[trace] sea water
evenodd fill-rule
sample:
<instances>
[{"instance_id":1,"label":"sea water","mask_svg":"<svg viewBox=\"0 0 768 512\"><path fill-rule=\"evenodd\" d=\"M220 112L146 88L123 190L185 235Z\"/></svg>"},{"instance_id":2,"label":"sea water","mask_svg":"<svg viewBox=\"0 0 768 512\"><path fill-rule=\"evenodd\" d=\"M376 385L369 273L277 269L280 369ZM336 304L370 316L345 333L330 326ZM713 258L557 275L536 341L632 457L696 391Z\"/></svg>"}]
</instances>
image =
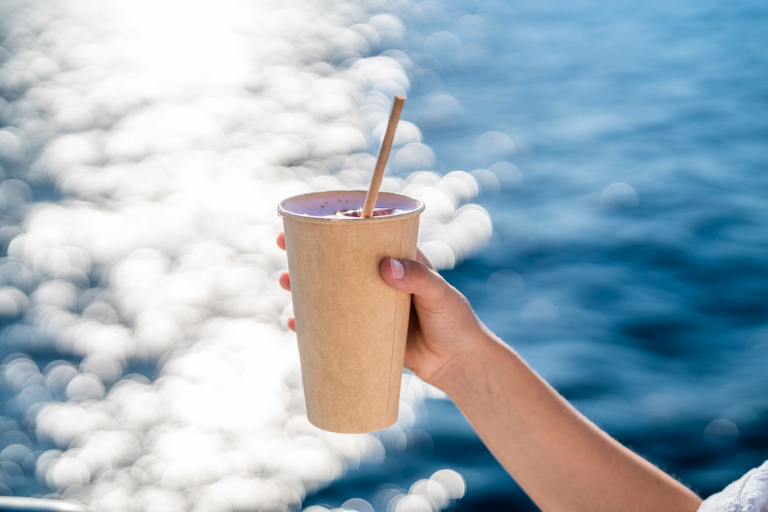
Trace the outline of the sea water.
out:
<instances>
[{"instance_id":1,"label":"sea water","mask_svg":"<svg viewBox=\"0 0 768 512\"><path fill-rule=\"evenodd\" d=\"M467 295L480 317L594 422L706 496L766 458L768 331L767 93L766 8L762 3L664 2L629 3L484 1L322 2L104 2L71 0L30 5L6 1L0 8L0 201L2 257L0 261L0 399L0 494L65 496L107 510L351 509L402 512L424 510L535 510L480 442L460 413L442 394L406 374L398 424L374 436L337 436L313 429L304 418L295 339L285 326L291 299L275 283L286 262L273 242L280 228L273 208L282 198L311 191L366 187L394 94L408 95L383 188L424 199L420 246L451 282Z\"/></svg>"}]
</instances>

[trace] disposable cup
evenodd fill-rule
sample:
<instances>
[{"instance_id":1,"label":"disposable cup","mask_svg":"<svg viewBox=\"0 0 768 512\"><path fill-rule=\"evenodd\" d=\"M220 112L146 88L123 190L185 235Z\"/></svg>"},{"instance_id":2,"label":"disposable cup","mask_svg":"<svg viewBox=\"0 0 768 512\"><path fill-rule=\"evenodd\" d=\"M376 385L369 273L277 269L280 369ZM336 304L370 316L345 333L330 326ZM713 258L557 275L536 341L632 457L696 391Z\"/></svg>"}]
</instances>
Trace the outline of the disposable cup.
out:
<instances>
[{"instance_id":1,"label":"disposable cup","mask_svg":"<svg viewBox=\"0 0 768 512\"><path fill-rule=\"evenodd\" d=\"M362 209L366 191L336 191L309 194L289 198L279 203L278 210L283 220L296 330L308 418L311 423L324 430L342 433L374 432L391 426L397 419L401 380L410 309L411 295L391 289L381 278L380 266L384 258L415 259L419 217L425 206L420 200L397 194L379 193L376 209L394 209L390 214L365 218L344 216L337 211Z\"/></svg>"}]
</instances>

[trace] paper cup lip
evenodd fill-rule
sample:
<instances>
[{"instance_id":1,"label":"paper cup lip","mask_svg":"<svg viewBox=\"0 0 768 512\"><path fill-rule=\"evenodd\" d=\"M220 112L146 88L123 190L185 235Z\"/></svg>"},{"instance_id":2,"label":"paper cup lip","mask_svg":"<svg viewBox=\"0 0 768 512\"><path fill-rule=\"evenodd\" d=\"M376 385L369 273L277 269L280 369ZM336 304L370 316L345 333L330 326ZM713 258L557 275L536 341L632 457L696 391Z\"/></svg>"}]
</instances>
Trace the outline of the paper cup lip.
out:
<instances>
[{"instance_id":1,"label":"paper cup lip","mask_svg":"<svg viewBox=\"0 0 768 512\"><path fill-rule=\"evenodd\" d=\"M333 216L340 209L347 209L362 208L367 191L363 190L345 190L308 193L290 197L278 203L278 213L282 216L306 222L344 224L365 222L370 223L387 222L421 214L425 207L423 201L403 194L384 192L379 193L376 204L376 208L396 208L404 211L390 215L366 218Z\"/></svg>"}]
</instances>

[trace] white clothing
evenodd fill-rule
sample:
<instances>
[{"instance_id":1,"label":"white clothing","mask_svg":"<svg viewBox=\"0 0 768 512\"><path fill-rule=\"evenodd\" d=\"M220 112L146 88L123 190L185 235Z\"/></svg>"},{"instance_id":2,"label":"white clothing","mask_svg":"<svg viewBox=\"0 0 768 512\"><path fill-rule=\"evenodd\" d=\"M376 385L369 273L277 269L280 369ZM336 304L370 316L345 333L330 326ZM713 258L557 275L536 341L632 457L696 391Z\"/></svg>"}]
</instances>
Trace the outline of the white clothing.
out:
<instances>
[{"instance_id":1,"label":"white clothing","mask_svg":"<svg viewBox=\"0 0 768 512\"><path fill-rule=\"evenodd\" d=\"M760 466L751 470L739 479L731 483L722 491L707 498L697 512L768 512L768 460Z\"/></svg>"}]
</instances>

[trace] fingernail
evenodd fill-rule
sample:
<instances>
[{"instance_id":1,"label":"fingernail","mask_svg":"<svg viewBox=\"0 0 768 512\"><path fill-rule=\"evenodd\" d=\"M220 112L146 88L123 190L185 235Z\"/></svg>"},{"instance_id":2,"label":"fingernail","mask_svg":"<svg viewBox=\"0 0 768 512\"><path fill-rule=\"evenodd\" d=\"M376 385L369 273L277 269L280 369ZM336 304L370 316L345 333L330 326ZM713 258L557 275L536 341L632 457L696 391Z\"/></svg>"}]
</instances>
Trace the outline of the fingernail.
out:
<instances>
[{"instance_id":1,"label":"fingernail","mask_svg":"<svg viewBox=\"0 0 768 512\"><path fill-rule=\"evenodd\" d=\"M403 278L404 274L404 267L402 263L394 258L390 258L391 262L391 266L392 272L394 278L399 280Z\"/></svg>"}]
</instances>

